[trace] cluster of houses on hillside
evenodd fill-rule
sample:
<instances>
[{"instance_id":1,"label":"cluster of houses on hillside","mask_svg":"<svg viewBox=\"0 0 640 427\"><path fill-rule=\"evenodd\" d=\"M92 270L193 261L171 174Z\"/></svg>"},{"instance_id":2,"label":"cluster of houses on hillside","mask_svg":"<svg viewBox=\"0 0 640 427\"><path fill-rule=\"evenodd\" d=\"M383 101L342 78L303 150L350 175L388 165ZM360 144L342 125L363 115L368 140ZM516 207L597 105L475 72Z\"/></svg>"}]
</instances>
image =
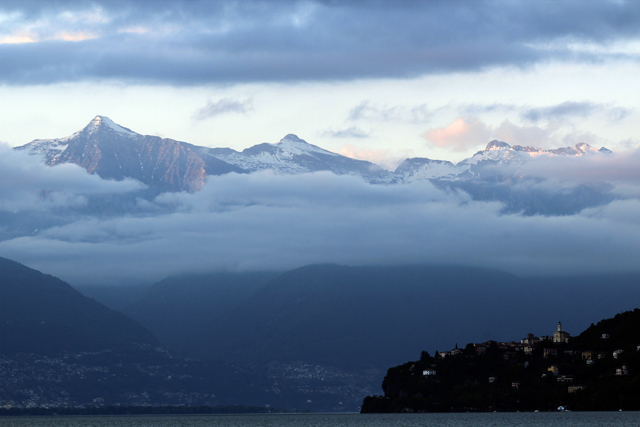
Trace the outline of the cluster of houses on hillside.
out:
<instances>
[{"instance_id":1,"label":"cluster of houses on hillside","mask_svg":"<svg viewBox=\"0 0 640 427\"><path fill-rule=\"evenodd\" d=\"M543 346L542 355L543 359L550 359L550 362L559 357L558 350L555 346L544 346L548 343L558 344L563 343L569 343L571 336L568 332L562 330L562 325L559 321L556 331L551 335L537 337L530 333L519 341L499 342L492 340L481 343L473 344L476 354L481 355L485 354L490 347L494 346L499 349L504 360L514 359L520 351L526 355L532 355L536 347ZM562 357L570 357L575 360L582 360L588 365L592 365L599 359L606 359L610 352L597 352L590 350L580 350L564 349ZM556 377L556 381L560 383L573 383L573 377L569 375L561 375L560 369L557 364L551 363L548 367L547 372ZM446 358L463 354L463 351L456 346L453 350L437 353L437 357ZM628 365L622 365L616 369L615 375L629 375ZM617 361L623 353L623 349L615 349L610 356ZM434 377L437 373L435 369L425 369L422 375L426 377ZM581 385L568 385L568 392L572 393L585 387ZM519 389L521 385L517 380L511 383L512 388ZM491 375L487 380L492 383L497 381L497 377ZM604 340L609 339L609 334L602 334L600 338ZM523 365L525 368L529 366L529 362L525 361ZM640 352L640 344L635 348Z\"/></svg>"},{"instance_id":2,"label":"cluster of houses on hillside","mask_svg":"<svg viewBox=\"0 0 640 427\"><path fill-rule=\"evenodd\" d=\"M515 341L507 342L499 342L491 340L481 343L474 344L476 352L478 355L485 354L487 349L492 345L496 345L500 350L515 351L521 351L527 354L531 354L533 350L538 344L547 342L558 343L568 343L571 337L569 333L562 330L562 325L560 321L557 327L557 331L550 336L546 335L535 338L534 334L528 334L526 338L522 338L519 343ZM439 353L440 358L462 354L462 350L458 349L457 346L454 350ZM505 358L508 357L509 353L505 353ZM556 349L547 349L551 351Z\"/></svg>"}]
</instances>

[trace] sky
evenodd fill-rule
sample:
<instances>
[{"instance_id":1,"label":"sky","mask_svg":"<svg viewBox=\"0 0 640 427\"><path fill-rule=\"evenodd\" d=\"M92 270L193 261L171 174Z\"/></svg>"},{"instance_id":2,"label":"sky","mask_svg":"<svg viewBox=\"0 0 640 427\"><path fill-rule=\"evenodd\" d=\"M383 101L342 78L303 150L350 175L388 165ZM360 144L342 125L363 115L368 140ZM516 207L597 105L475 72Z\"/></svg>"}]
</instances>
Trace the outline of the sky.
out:
<instances>
[{"instance_id":1,"label":"sky","mask_svg":"<svg viewBox=\"0 0 640 427\"><path fill-rule=\"evenodd\" d=\"M352 157L374 161L391 170L405 157L423 157L460 161L496 138L514 144L555 148L583 142L620 151L640 145L635 130L639 108L640 4L616 0L596 2L570 1L241 1L87 1L83 0L31 1L4 0L0 7L0 140L14 147L39 138L65 137L82 128L96 115L103 115L139 133L157 135L206 146L242 149L263 142L276 142L290 132L320 147Z\"/></svg>"},{"instance_id":2,"label":"sky","mask_svg":"<svg viewBox=\"0 0 640 427\"><path fill-rule=\"evenodd\" d=\"M482 265L523 275L605 273L636 270L640 248L640 138L637 131L640 107L640 3L621 1L241 1L1 1L0 10L0 218L15 221L48 216L65 220L40 223L24 235L12 236L9 224L0 224L0 254L77 284L153 281L175 273L216 269L288 269L312 263L441 263ZM320 147L394 169L405 157L424 157L460 161L481 149L492 139L550 149L583 142L612 149L616 155L569 163L564 158L531 164L525 173L540 178L525 191L543 189L561 197L584 183L605 189L609 202L565 216L524 215L505 211L501 203L473 200L466 192L443 192L427 181L395 186L373 186L356 177L320 173L289 177L268 172L210 177L200 192L165 194L153 200L137 200L136 214L108 217L82 211L91 197L127 194L142 187L136 181L106 182L71 164L47 168L34 158L10 149L38 138L64 137L82 128L98 114L139 133L162 136L205 146L243 149L261 142L276 142L290 132Z\"/></svg>"}]
</instances>

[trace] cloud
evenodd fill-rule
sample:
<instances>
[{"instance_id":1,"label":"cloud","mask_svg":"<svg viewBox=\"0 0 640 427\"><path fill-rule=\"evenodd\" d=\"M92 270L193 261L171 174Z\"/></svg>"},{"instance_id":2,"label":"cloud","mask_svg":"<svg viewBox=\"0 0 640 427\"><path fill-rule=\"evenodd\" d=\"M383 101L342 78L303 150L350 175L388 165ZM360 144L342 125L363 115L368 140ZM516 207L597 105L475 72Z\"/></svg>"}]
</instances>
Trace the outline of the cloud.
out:
<instances>
[{"instance_id":1,"label":"cloud","mask_svg":"<svg viewBox=\"0 0 640 427\"><path fill-rule=\"evenodd\" d=\"M478 103L457 105L457 110L464 115L477 115L487 113L494 113L505 114L517 112L522 120L535 123L542 121L552 121L556 122L565 121L575 118L586 118L599 115L604 117L611 121L618 121L624 119L634 112L631 109L607 104L597 103L589 101L566 101L558 104L537 107L533 107L522 105L499 103L485 104Z\"/></svg>"},{"instance_id":2,"label":"cloud","mask_svg":"<svg viewBox=\"0 0 640 427\"><path fill-rule=\"evenodd\" d=\"M563 103L549 107L539 108L533 108L526 111L522 114L523 118L533 122L539 121L542 119L560 119L569 116L575 116L586 117L592 114L597 109L596 105L589 102L563 102Z\"/></svg>"},{"instance_id":3,"label":"cloud","mask_svg":"<svg viewBox=\"0 0 640 427\"><path fill-rule=\"evenodd\" d=\"M529 162L520 167L520 172L524 174L541 177L554 182L556 186L558 182L569 183L609 183L617 185L623 185L640 186L640 170L636 167L640 160L640 149L619 153L600 155L586 155L577 162L575 158L560 156L542 158L534 162Z\"/></svg>"},{"instance_id":4,"label":"cloud","mask_svg":"<svg viewBox=\"0 0 640 427\"><path fill-rule=\"evenodd\" d=\"M425 123L430 119L432 112L427 108L426 104L417 105L410 107L402 106L376 105L369 101L364 101L351 109L346 120L352 121L364 120L378 122L383 121L390 121L414 123Z\"/></svg>"},{"instance_id":5,"label":"cloud","mask_svg":"<svg viewBox=\"0 0 640 427\"><path fill-rule=\"evenodd\" d=\"M546 127L532 126L519 126L514 124L507 120L505 120L495 129L492 132L495 138L507 142L512 145L517 145L543 147L549 146L549 142L553 133L558 129L558 125L554 123Z\"/></svg>"},{"instance_id":6,"label":"cloud","mask_svg":"<svg viewBox=\"0 0 640 427\"><path fill-rule=\"evenodd\" d=\"M87 215L67 223L48 227L33 235L27 234L0 241L0 254L75 283L120 283L158 280L170 274L216 270L288 269L312 263L369 264L461 264L503 269L520 274L558 273L571 274L636 270L640 241L640 223L638 219L640 179L637 169L638 152L621 156L594 156L583 163L564 158L538 164L525 172L537 176L547 175L560 181L605 180L624 190L613 202L572 215L556 216L505 214L500 203L475 201L464 192L439 190L426 180L403 185L371 185L354 176L337 176L326 172L289 176L267 172L210 176L200 193L165 193L149 203L156 207L135 215L103 217Z\"/></svg>"},{"instance_id":7,"label":"cloud","mask_svg":"<svg viewBox=\"0 0 640 427\"><path fill-rule=\"evenodd\" d=\"M470 104L463 104L458 106L458 110L464 115L469 116L474 116L478 115L482 113L500 113L502 114L511 112L523 108L513 104L495 103L489 104L475 103Z\"/></svg>"},{"instance_id":8,"label":"cloud","mask_svg":"<svg viewBox=\"0 0 640 427\"><path fill-rule=\"evenodd\" d=\"M331 130L326 130L321 132L321 136L331 138L369 138L369 132L366 132L357 127L349 127L349 128L338 130L337 131Z\"/></svg>"},{"instance_id":9,"label":"cloud","mask_svg":"<svg viewBox=\"0 0 640 427\"><path fill-rule=\"evenodd\" d=\"M229 98L223 98L215 102L209 100L206 106L198 110L193 114L193 118L197 120L203 120L208 119L225 114L236 113L245 114L253 109L252 100L248 100L240 101Z\"/></svg>"},{"instance_id":10,"label":"cloud","mask_svg":"<svg viewBox=\"0 0 640 427\"><path fill-rule=\"evenodd\" d=\"M568 215L526 215L506 211L501 203L480 201L461 191L443 191L426 180L396 185L371 185L356 176L339 176L326 172L291 176L267 172L210 176L199 193L165 193L154 199L132 201L126 208L127 215L103 213L103 208L132 200L117 197L142 188L134 181L105 181L75 165L43 166L38 158L2 145L0 149L0 255L76 283L126 283L157 280L172 274L218 270L288 269L312 263L369 264L460 264L502 269L523 275L544 273L583 274L637 270L637 255L640 251L640 171L640 150L578 158L552 157L524 164L517 170L521 178L517 190L545 189L554 197L563 197L578 185L604 189L608 198L601 205ZM388 152L345 146L342 153L361 158L391 158ZM89 209L94 196L104 196L96 210ZM462 120L463 128L475 122ZM49 221L51 213L59 213Z\"/></svg>"},{"instance_id":11,"label":"cloud","mask_svg":"<svg viewBox=\"0 0 640 427\"><path fill-rule=\"evenodd\" d=\"M609 142L603 138L591 132L585 131L573 131L568 133L562 137L562 145L567 146L574 146L580 143L587 143L593 147L598 148L605 146Z\"/></svg>"},{"instance_id":12,"label":"cloud","mask_svg":"<svg viewBox=\"0 0 640 427\"><path fill-rule=\"evenodd\" d=\"M134 180L114 181L101 180L97 175L90 175L82 168L74 164L63 164L53 168L45 166L38 157L29 155L23 151L16 151L5 145L0 144L0 211L16 212L27 211L47 211L53 209L84 206L87 202L87 196L93 195L116 194L121 194L143 189L144 185Z\"/></svg>"},{"instance_id":13,"label":"cloud","mask_svg":"<svg viewBox=\"0 0 640 427\"><path fill-rule=\"evenodd\" d=\"M618 145L628 150L630 150L640 146L640 139L632 138L630 138L619 142Z\"/></svg>"},{"instance_id":14,"label":"cloud","mask_svg":"<svg viewBox=\"0 0 640 427\"><path fill-rule=\"evenodd\" d=\"M236 2L193 0L124 1L9 1L0 3L0 30L1 83L22 85L89 80L113 79L135 82L184 85L256 81L345 80L367 78L408 78L431 73L475 71L498 66L524 67L547 61L577 61L638 60L632 50L610 48L637 40L640 30L636 24L640 16L640 6L633 2L591 2L569 1L552 4L533 2L385 2L269 1L259 0Z\"/></svg>"},{"instance_id":15,"label":"cloud","mask_svg":"<svg viewBox=\"0 0 640 427\"><path fill-rule=\"evenodd\" d=\"M483 123L476 119L468 119L458 118L446 127L442 128L433 128L427 131L424 136L427 140L438 147L451 149L453 151L466 151L479 145L488 143L492 131Z\"/></svg>"},{"instance_id":16,"label":"cloud","mask_svg":"<svg viewBox=\"0 0 640 427\"><path fill-rule=\"evenodd\" d=\"M620 120L626 117L630 112L630 110L622 107L611 107L586 101L578 102L567 101L559 104L545 107L525 109L522 113L522 118L532 122L537 122L541 120L560 120L569 117L579 117L584 118L589 117L597 113L603 113L607 115L610 120Z\"/></svg>"}]
</instances>

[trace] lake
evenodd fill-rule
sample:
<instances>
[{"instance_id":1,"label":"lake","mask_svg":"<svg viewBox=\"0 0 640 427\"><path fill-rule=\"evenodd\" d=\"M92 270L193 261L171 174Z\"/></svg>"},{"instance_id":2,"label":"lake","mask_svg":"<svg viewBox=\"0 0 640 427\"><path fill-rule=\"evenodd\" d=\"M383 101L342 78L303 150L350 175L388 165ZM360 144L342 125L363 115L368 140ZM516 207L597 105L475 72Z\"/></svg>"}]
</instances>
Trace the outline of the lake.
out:
<instances>
[{"instance_id":1,"label":"lake","mask_svg":"<svg viewBox=\"0 0 640 427\"><path fill-rule=\"evenodd\" d=\"M495 427L520 426L524 427L579 426L637 426L640 421L640 412L561 412L559 413L478 413L406 414L281 414L255 415L212 415L146 416L101 416L87 417L83 416L55 417L10 417L0 418L0 426L14 427L145 427L149 426L184 427L250 427L254 426L267 427L275 426L290 427L335 427L339 426L370 427L404 426L409 427L455 427L459 426L478 427L490 426Z\"/></svg>"}]
</instances>

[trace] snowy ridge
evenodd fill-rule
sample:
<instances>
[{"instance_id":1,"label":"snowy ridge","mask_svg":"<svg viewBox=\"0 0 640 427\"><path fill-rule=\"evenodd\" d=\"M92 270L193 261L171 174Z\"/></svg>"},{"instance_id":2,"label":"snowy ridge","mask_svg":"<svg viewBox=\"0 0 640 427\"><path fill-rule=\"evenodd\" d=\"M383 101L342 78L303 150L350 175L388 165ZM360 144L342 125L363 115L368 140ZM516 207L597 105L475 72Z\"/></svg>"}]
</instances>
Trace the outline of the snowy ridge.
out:
<instances>
[{"instance_id":1,"label":"snowy ridge","mask_svg":"<svg viewBox=\"0 0 640 427\"><path fill-rule=\"evenodd\" d=\"M65 137L52 139L37 139L25 145L15 148L19 150L28 150L29 154L40 155L44 155L48 158L56 153L50 152L58 152L58 155L67 149L70 141L80 137L83 133L91 135L100 130L112 131L130 137L139 137L140 135L127 128L121 126L104 116L96 116L85 128L70 135Z\"/></svg>"},{"instance_id":2,"label":"snowy ridge","mask_svg":"<svg viewBox=\"0 0 640 427\"><path fill-rule=\"evenodd\" d=\"M39 156L47 163L50 164L56 161L68 147L69 141L78 136L79 132L77 132L67 137L52 139L37 139L23 146L15 147L16 150L26 150L29 154Z\"/></svg>"},{"instance_id":3,"label":"snowy ridge","mask_svg":"<svg viewBox=\"0 0 640 427\"><path fill-rule=\"evenodd\" d=\"M64 137L66 138L50 139L37 139L31 142L30 144L29 150L31 154L45 154L49 151L56 151L61 152L65 150L68 146L68 140L72 137ZM21 147L17 148L23 149L25 146Z\"/></svg>"},{"instance_id":4,"label":"snowy ridge","mask_svg":"<svg viewBox=\"0 0 640 427\"><path fill-rule=\"evenodd\" d=\"M371 166L375 169L376 165L348 158L308 143L295 135L288 134L276 144L267 143L259 144L246 149L241 152L229 149L211 149L201 150L201 152L250 172L269 169L286 174L295 174L326 170L339 174L359 173L354 168L357 164L360 174L363 174L361 169Z\"/></svg>"},{"instance_id":5,"label":"snowy ridge","mask_svg":"<svg viewBox=\"0 0 640 427\"><path fill-rule=\"evenodd\" d=\"M338 154L325 150L317 146L310 144L293 134L288 134L276 144L270 144L283 152L298 155L312 155L312 153L316 153L331 156L338 156Z\"/></svg>"},{"instance_id":6,"label":"snowy ridge","mask_svg":"<svg viewBox=\"0 0 640 427\"><path fill-rule=\"evenodd\" d=\"M184 180L199 180L194 186L198 187L206 174L220 174L232 172L244 172L249 173L269 169L284 174L297 174L321 171L329 171L339 175L356 175L371 183L390 184L423 180L452 181L467 181L495 176L493 165L508 165L513 170L537 158L556 156L578 157L588 155L601 155L612 152L604 147L598 150L585 143L579 143L574 146L548 150L530 146L509 145L505 142L495 140L488 143L485 149L456 164L447 161L422 158L405 159L392 173L370 162L347 157L308 143L295 135L289 134L276 143L262 143L247 148L240 152L229 148L213 148L201 147L175 141L169 142L182 145L184 151L196 154L190 160L202 174L187 179L184 171L179 172ZM91 163L85 160L85 154L89 153L94 162L101 157L100 149L113 150L114 164L100 170L107 176L123 177L130 176L139 179L149 173L149 181L157 180L155 170L159 163L159 158L142 158L139 144L162 144L166 142L150 139L115 123L107 117L98 115L82 130L64 138L35 140L17 149L42 156L48 165L69 162L85 165ZM127 169L135 172L123 172L124 164L131 166ZM96 152L98 146L102 147Z\"/></svg>"},{"instance_id":7,"label":"snowy ridge","mask_svg":"<svg viewBox=\"0 0 640 427\"><path fill-rule=\"evenodd\" d=\"M68 147L69 141L79 136L82 131L78 131L66 137L51 139L37 139L25 145L15 148L18 150L27 150L30 154L39 155L43 155L56 154L54 153L48 153L52 151L61 153Z\"/></svg>"},{"instance_id":8,"label":"snowy ridge","mask_svg":"<svg viewBox=\"0 0 640 427\"><path fill-rule=\"evenodd\" d=\"M407 159L396 169L395 173L404 182L414 181L418 179L435 179L450 181L471 179L476 175L473 170L484 164L494 164L509 165L518 167L533 159L548 156L562 156L577 157L585 155L593 155L612 152L604 147L599 150L585 143L580 143L572 147L567 147L551 150L547 150L530 146L525 147L517 145L511 146L505 142L495 140L488 143L485 149L462 161L455 165L449 162L421 158Z\"/></svg>"},{"instance_id":9,"label":"snowy ridge","mask_svg":"<svg viewBox=\"0 0 640 427\"><path fill-rule=\"evenodd\" d=\"M539 153L532 147L526 147L530 150L518 150L503 142L493 141L488 144L486 149L478 152L471 157L460 162L458 165L474 165L483 161L492 161L500 164L517 162L518 163L522 163L532 157L532 155L538 155Z\"/></svg>"},{"instance_id":10,"label":"snowy ridge","mask_svg":"<svg viewBox=\"0 0 640 427\"><path fill-rule=\"evenodd\" d=\"M123 135L131 137L136 137L140 135L136 133L127 128L121 126L117 124L107 117L98 115L82 130L86 132L90 135L102 129L113 131Z\"/></svg>"},{"instance_id":11,"label":"snowy ridge","mask_svg":"<svg viewBox=\"0 0 640 427\"><path fill-rule=\"evenodd\" d=\"M292 153L284 152L283 153L261 152L254 155L248 156L241 153L237 152L231 154L222 156L218 155L213 156L230 164L245 170L253 172L261 170L272 169L285 174L294 174L308 172L307 168L295 163L291 162L293 157Z\"/></svg>"},{"instance_id":12,"label":"snowy ridge","mask_svg":"<svg viewBox=\"0 0 640 427\"><path fill-rule=\"evenodd\" d=\"M448 161L425 159L427 158L411 158L403 161L398 167L394 173L401 176L405 182L412 182L417 180L430 179L442 179L453 180L457 178L464 170Z\"/></svg>"},{"instance_id":13,"label":"snowy ridge","mask_svg":"<svg viewBox=\"0 0 640 427\"><path fill-rule=\"evenodd\" d=\"M15 148L18 150L27 150L29 154L41 156L46 163L51 165L56 164L72 142L95 134L101 132L113 133L130 138L138 138L142 136L130 130L115 123L107 117L98 115L83 129L63 138L47 139L37 139L25 145Z\"/></svg>"}]
</instances>

